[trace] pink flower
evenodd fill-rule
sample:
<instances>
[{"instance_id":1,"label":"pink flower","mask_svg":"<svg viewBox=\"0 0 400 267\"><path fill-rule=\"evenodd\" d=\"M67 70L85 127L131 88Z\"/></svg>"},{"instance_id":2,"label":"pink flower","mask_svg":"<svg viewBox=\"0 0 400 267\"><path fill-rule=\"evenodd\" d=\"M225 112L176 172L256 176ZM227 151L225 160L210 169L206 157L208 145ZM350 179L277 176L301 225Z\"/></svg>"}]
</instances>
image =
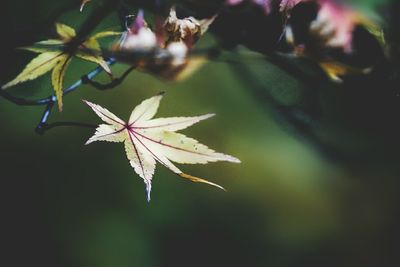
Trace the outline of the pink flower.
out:
<instances>
[{"instance_id":1,"label":"pink flower","mask_svg":"<svg viewBox=\"0 0 400 267\"><path fill-rule=\"evenodd\" d=\"M326 37L326 45L330 47L337 48L343 48L345 52L350 53L352 50L352 38L354 29L357 24L361 23L362 19L360 15L355 11L349 7L344 5L339 4L334 1L324 0L320 0L320 8L318 15L316 19L311 25L311 31L316 32L323 37Z\"/></svg>"},{"instance_id":2,"label":"pink flower","mask_svg":"<svg viewBox=\"0 0 400 267\"><path fill-rule=\"evenodd\" d=\"M306 0L281 0L280 5L280 12L286 13L286 14L298 4L301 2L308 1Z\"/></svg>"}]
</instances>

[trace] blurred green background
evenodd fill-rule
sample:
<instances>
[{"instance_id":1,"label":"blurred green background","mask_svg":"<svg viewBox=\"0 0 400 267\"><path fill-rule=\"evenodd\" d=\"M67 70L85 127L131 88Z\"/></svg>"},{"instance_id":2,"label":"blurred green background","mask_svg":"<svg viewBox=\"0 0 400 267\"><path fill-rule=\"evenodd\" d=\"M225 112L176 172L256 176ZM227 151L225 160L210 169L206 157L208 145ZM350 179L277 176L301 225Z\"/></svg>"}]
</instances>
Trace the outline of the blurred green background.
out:
<instances>
[{"instance_id":1,"label":"blurred green background","mask_svg":"<svg viewBox=\"0 0 400 267\"><path fill-rule=\"evenodd\" d=\"M95 143L84 147L85 141L93 134L93 130L82 128L56 128L40 136L33 131L43 111L41 107L19 107L0 98L0 149L3 205L4 239L6 253L12 261L6 266L83 266L87 267L164 266L325 266L396 266L399 189L398 152L388 149L399 146L398 142L389 145L373 130L362 129L344 137L336 128L326 135L335 143L361 153L378 153L372 162L351 167L346 162L329 160L310 144L287 130L276 117L273 108L260 102L230 63L215 61L209 63L187 80L178 83L162 81L147 74L135 72L116 89L104 93L85 85L65 99L65 109L61 114L55 109L50 121L76 121L96 124L100 119L79 100L86 99L108 108L123 119L128 118L133 108L144 99L163 91L167 91L157 116L188 116L215 112L217 116L182 132L217 150L240 158L243 164L216 163L205 165L180 165L183 171L215 181L228 189L227 194L203 184L194 184L177 177L160 165L155 172L151 204L145 201L144 184L131 168L125 156L123 144ZM9 44L3 36L4 50L0 83L5 83L16 75L33 55L29 53L10 49L28 41L45 39L50 31L46 20L68 5L68 1L7 1L2 16L1 31L12 35ZM244 63L266 87L273 88L287 104L298 100L303 85L270 63L258 60L248 60ZM51 78L47 75L9 90L13 94L31 98L49 95ZM67 74L67 85L95 66L75 59ZM75 27L86 17L75 9L62 14L57 20ZM118 20L111 15L98 29L118 27ZM127 66L117 65L113 71L120 74ZM335 98L328 106L339 104L341 99ZM27 30L33 36L17 36ZM209 36L202 43L206 45L214 39ZM328 120L323 130L331 131ZM104 74L98 80L106 82L107 78Z\"/></svg>"}]
</instances>

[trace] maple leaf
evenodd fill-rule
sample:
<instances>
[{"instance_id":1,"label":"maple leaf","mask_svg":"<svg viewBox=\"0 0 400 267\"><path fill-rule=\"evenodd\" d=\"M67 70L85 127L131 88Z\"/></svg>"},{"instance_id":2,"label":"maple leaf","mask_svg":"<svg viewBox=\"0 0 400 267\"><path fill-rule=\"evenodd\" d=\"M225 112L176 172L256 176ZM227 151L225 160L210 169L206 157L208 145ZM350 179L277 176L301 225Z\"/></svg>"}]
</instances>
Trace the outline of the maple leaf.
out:
<instances>
[{"instance_id":1,"label":"maple leaf","mask_svg":"<svg viewBox=\"0 0 400 267\"><path fill-rule=\"evenodd\" d=\"M223 189L223 187L203 179L186 174L176 167L171 161L179 163L194 164L205 164L209 162L224 161L239 163L241 162L237 158L217 152L200 143L196 140L174 131L181 130L201 121L211 117L215 114L207 114L202 116L192 117L153 118L156 113L163 95L163 93L141 102L133 111L127 123L106 109L96 104L83 100L106 124L99 125L95 133L85 144L89 144L96 141L119 142L124 142L126 154L134 171L145 181L147 196L147 200L150 202L151 184L157 162L181 177L196 182L205 183Z\"/></svg>"},{"instance_id":2,"label":"maple leaf","mask_svg":"<svg viewBox=\"0 0 400 267\"><path fill-rule=\"evenodd\" d=\"M74 29L66 25L59 23L56 24L56 29L59 39L52 39L38 42L30 47L23 47L22 49L40 54L28 63L23 71L13 80L2 86L2 90L23 82L35 79L43 75L52 70L51 80L57 99L60 112L63 106L62 100L63 92L63 82L67 68L73 57L77 57L100 65L108 74L112 74L108 65L101 55L101 50L100 45L97 39L105 37L119 35L120 33L110 31L100 32L84 40L75 51L71 51L68 48L68 44L75 38L76 34Z\"/></svg>"}]
</instances>

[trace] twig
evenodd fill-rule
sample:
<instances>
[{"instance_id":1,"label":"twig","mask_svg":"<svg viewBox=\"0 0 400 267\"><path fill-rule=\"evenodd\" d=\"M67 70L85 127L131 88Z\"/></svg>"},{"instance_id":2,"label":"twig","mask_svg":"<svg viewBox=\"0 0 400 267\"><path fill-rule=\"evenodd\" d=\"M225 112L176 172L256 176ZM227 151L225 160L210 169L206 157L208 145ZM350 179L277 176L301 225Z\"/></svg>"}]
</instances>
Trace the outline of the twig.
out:
<instances>
[{"instance_id":1,"label":"twig","mask_svg":"<svg viewBox=\"0 0 400 267\"><path fill-rule=\"evenodd\" d=\"M0 90L0 96L1 96L5 99L17 105L26 106L33 106L44 105L50 102L52 97L52 96L43 99L35 100L31 100L23 98L13 96L6 91L4 90Z\"/></svg>"},{"instance_id":2,"label":"twig","mask_svg":"<svg viewBox=\"0 0 400 267\"><path fill-rule=\"evenodd\" d=\"M97 126L92 124L77 122L71 122L65 121L67 122L61 122L47 123L41 124L41 127L36 129L36 132L39 134L43 134L47 131L54 128L59 127L79 127L95 129Z\"/></svg>"},{"instance_id":3,"label":"twig","mask_svg":"<svg viewBox=\"0 0 400 267\"><path fill-rule=\"evenodd\" d=\"M125 79L132 71L136 69L136 66L131 66L118 78L113 79L110 83L104 84L97 82L92 79L88 78L88 76L86 75L81 78L83 84L88 84L92 85L95 89L102 90L107 90L112 89L121 84Z\"/></svg>"},{"instance_id":4,"label":"twig","mask_svg":"<svg viewBox=\"0 0 400 267\"><path fill-rule=\"evenodd\" d=\"M13 96L4 90L0 90L0 96L9 101L17 105L26 106L46 106L42 116L39 123L36 128L36 132L41 133L43 126L47 124L49 116L56 101L56 97L54 94L47 97L35 100L26 99L18 97ZM64 90L63 94L64 96L74 91L82 85L84 84L84 80L86 81L91 80L99 74L103 72L103 68L99 66L91 71L73 84L71 86ZM110 59L106 62L110 66L116 63L115 59Z\"/></svg>"},{"instance_id":5,"label":"twig","mask_svg":"<svg viewBox=\"0 0 400 267\"><path fill-rule=\"evenodd\" d=\"M55 95L53 95L44 99L48 99L47 105L39 123L36 128L36 132L40 133L43 126L47 124L49 117L55 102L56 102L56 98ZM79 87L84 84L83 78L81 78L69 87L68 88L64 90L63 95L64 96L74 91ZM103 68L99 66L84 76L86 81L87 80L91 80L99 74L103 72ZM114 59L110 59L106 62L109 66L113 65L116 61Z\"/></svg>"},{"instance_id":6,"label":"twig","mask_svg":"<svg viewBox=\"0 0 400 267\"><path fill-rule=\"evenodd\" d=\"M122 26L125 31L125 22L128 12L127 8L123 1L116 1L110 0L105 2L103 6L95 11L82 26L76 37L68 45L67 49L76 49L79 45L98 24L106 16L116 9L118 9L119 18L123 21ZM0 96L9 101L17 105L36 106L45 106L44 111L36 128L36 133L42 133L46 130L56 127L56 126L49 127L48 121L54 105L57 100L55 95L53 94L45 98L34 100L26 99L13 96L3 90L0 90ZM90 84L99 90L106 90L111 89L122 83L123 81L137 66L133 65L124 72L121 77L114 79L111 83L103 84L93 81L93 78L103 71L102 67L98 67L82 77L63 91L63 96L64 96L74 91L83 84ZM139 53L128 53L128 55L137 60L143 58L154 56L154 52L148 53ZM118 53L113 52L103 51L103 56L108 56L111 58L106 62L109 66L113 65L116 61L113 56L118 56ZM164 51L163 53L159 53L158 58L168 61L170 59L170 55ZM195 54L205 52L203 51L199 51L192 53Z\"/></svg>"},{"instance_id":7,"label":"twig","mask_svg":"<svg viewBox=\"0 0 400 267\"><path fill-rule=\"evenodd\" d=\"M107 0L100 8L95 10L82 26L76 36L68 45L68 49L74 50L84 41L88 34L93 31L96 26L108 15L117 9L121 19L124 20L127 13L127 9L122 0ZM53 107L57 99L55 95L51 95L45 98L34 100L26 99L13 96L4 90L0 90L0 96L9 101L17 105L30 106L40 106L45 105L46 107L35 130L40 134L47 130L61 125L60 123L50 124L47 123ZM83 84L87 83L103 71L103 67L97 67L70 86L63 91L63 95L66 95L74 91ZM115 59L109 59L106 63L110 66L115 63ZM132 69L131 69L120 78L123 79L127 76ZM113 85L117 85L123 81L119 79Z\"/></svg>"}]
</instances>

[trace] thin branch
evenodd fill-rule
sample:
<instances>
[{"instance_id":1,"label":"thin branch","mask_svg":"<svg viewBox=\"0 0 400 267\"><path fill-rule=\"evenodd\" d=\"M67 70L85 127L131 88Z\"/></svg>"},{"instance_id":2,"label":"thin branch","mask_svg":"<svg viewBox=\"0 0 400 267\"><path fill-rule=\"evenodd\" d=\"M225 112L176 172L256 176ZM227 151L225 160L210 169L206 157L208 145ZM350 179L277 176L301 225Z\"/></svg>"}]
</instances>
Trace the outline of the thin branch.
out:
<instances>
[{"instance_id":1,"label":"thin branch","mask_svg":"<svg viewBox=\"0 0 400 267\"><path fill-rule=\"evenodd\" d=\"M31 100L23 98L13 96L6 91L4 90L0 90L0 96L1 96L5 99L17 105L26 106L32 106L45 105L51 101L52 100L52 96L47 97L47 98L36 100Z\"/></svg>"},{"instance_id":2,"label":"thin branch","mask_svg":"<svg viewBox=\"0 0 400 267\"><path fill-rule=\"evenodd\" d=\"M107 90L112 89L121 84L132 71L136 69L136 66L131 66L119 77L112 80L110 83L104 84L97 82L92 79L88 78L88 76L86 75L81 78L83 84L88 84L92 85L95 89L102 90Z\"/></svg>"},{"instance_id":3,"label":"thin branch","mask_svg":"<svg viewBox=\"0 0 400 267\"><path fill-rule=\"evenodd\" d=\"M84 80L83 79L87 80L91 80L99 74L103 72L103 68L99 66L77 81L69 87L63 91L63 96L64 96L74 91L82 85L84 84ZM56 99L55 95L53 95L45 99L49 99L51 100L46 103L47 105L39 123L36 128L36 132L40 133L43 126L47 124L48 120ZM116 60L112 59L109 59L106 63L110 66L114 64Z\"/></svg>"},{"instance_id":4,"label":"thin branch","mask_svg":"<svg viewBox=\"0 0 400 267\"><path fill-rule=\"evenodd\" d=\"M41 124L41 127L36 129L36 132L39 134L43 134L47 131L58 127L80 127L87 128L96 129L97 126L95 125L86 123L65 121L66 122L61 122L47 123Z\"/></svg>"},{"instance_id":5,"label":"thin branch","mask_svg":"<svg viewBox=\"0 0 400 267\"><path fill-rule=\"evenodd\" d=\"M47 123L51 112L54 105L56 101L56 95L51 95L45 98L38 99L34 100L26 99L18 97L13 96L4 90L0 90L0 96L9 101L17 105L26 106L46 106L44 111L37 126L35 131L38 133L42 133L45 128L48 128ZM74 91L78 88L85 83L84 80L86 81L91 80L99 74L103 72L103 68L99 66L91 71L73 84L71 86L64 90L63 94L64 96ZM117 62L113 59L109 59L106 63L110 66ZM125 76L120 78L125 78L127 74Z\"/></svg>"}]
</instances>

